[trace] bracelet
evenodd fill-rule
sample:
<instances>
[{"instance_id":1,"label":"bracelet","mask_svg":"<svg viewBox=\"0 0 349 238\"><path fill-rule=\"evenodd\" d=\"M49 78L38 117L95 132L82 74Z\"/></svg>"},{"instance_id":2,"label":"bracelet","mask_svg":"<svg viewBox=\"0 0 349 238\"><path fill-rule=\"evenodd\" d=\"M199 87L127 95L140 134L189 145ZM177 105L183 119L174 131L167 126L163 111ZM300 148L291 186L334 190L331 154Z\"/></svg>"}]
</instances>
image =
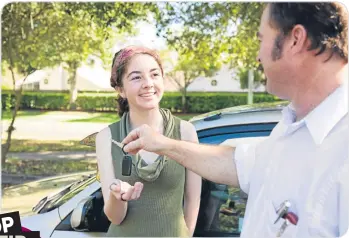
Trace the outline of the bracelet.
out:
<instances>
[{"instance_id":1,"label":"bracelet","mask_svg":"<svg viewBox=\"0 0 349 238\"><path fill-rule=\"evenodd\" d=\"M120 196L120 198L122 201L126 202L128 201L124 199L123 200L122 195L126 193L122 193Z\"/></svg>"}]
</instances>

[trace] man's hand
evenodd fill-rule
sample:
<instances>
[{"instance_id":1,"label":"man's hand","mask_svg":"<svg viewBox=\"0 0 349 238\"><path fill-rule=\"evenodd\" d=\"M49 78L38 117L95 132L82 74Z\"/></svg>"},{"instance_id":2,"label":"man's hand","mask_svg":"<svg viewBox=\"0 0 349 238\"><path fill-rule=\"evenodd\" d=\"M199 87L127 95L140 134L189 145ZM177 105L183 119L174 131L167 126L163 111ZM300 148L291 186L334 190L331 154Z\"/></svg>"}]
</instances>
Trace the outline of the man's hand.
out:
<instances>
[{"instance_id":1,"label":"man's hand","mask_svg":"<svg viewBox=\"0 0 349 238\"><path fill-rule=\"evenodd\" d=\"M228 146L222 146L204 145L183 140L174 140L160 134L155 131L147 125L143 125L130 132L122 142L124 145L124 151L131 154L135 154L142 150L166 156L182 165L197 174L213 182L231 185L235 187L239 187L234 157L235 148ZM181 135L186 130L194 130L194 128L181 128Z\"/></svg>"},{"instance_id":2,"label":"man's hand","mask_svg":"<svg viewBox=\"0 0 349 238\"><path fill-rule=\"evenodd\" d=\"M139 152L140 150L144 150L150 152L158 153L161 151L163 143L167 138L159 133L158 133L149 126L147 125L143 125L131 131L125 138L122 142L122 144L125 144L124 151L131 154L135 154Z\"/></svg>"}]
</instances>

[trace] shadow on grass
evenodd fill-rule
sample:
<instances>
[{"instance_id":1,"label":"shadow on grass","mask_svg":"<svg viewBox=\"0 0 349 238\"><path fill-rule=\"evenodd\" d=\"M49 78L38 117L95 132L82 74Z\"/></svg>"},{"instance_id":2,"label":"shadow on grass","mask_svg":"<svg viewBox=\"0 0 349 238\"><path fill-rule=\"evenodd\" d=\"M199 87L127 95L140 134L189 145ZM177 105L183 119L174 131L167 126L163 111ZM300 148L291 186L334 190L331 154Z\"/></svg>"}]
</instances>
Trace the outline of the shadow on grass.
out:
<instances>
[{"instance_id":1,"label":"shadow on grass","mask_svg":"<svg viewBox=\"0 0 349 238\"><path fill-rule=\"evenodd\" d=\"M23 175L31 176L35 175L36 176L51 176L79 172L97 170L97 160L76 160L72 161L68 160L59 160L55 159L49 160L25 160L15 159L9 158L6 163L2 167L2 171L3 173Z\"/></svg>"},{"instance_id":2,"label":"shadow on grass","mask_svg":"<svg viewBox=\"0 0 349 238\"><path fill-rule=\"evenodd\" d=\"M58 151L95 151L95 148L93 147L82 145L76 140L68 140L56 141L28 140L23 140L13 139L11 143L10 153L11 152L37 152Z\"/></svg>"}]
</instances>

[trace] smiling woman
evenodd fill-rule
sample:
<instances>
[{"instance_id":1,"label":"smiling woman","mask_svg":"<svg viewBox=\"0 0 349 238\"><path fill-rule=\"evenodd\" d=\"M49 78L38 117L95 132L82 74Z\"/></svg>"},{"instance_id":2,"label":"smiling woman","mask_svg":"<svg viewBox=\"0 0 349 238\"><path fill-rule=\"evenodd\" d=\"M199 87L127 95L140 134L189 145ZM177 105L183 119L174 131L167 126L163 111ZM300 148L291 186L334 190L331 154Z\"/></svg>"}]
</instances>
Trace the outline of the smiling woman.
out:
<instances>
[{"instance_id":1,"label":"smiling woman","mask_svg":"<svg viewBox=\"0 0 349 238\"><path fill-rule=\"evenodd\" d=\"M190 124L171 114L170 110L159 107L164 91L164 74L161 60L156 52L145 47L131 46L123 49L116 53L112 62L111 85L118 93L118 111L120 120L108 126L98 133L96 137L96 152L104 203L104 211L111 223L107 236L117 237L122 236L145 236L160 237L165 236L180 237L193 235L199 208L201 188L201 178L192 172L165 156L161 156L141 150L137 155L126 154L121 147L115 145L112 141L120 142L127 136L132 129L145 124L167 137L179 140L198 141L195 128Z\"/></svg>"},{"instance_id":2,"label":"smiling woman","mask_svg":"<svg viewBox=\"0 0 349 238\"><path fill-rule=\"evenodd\" d=\"M163 68L159 57L156 52L144 47L138 47L132 46L124 49L115 54L113 61L111 77L111 86L117 90L118 92L119 115L122 116L125 112L129 111L129 105L132 104L132 106L138 109L145 109L157 107L163 95L164 90L163 77Z\"/></svg>"}]
</instances>

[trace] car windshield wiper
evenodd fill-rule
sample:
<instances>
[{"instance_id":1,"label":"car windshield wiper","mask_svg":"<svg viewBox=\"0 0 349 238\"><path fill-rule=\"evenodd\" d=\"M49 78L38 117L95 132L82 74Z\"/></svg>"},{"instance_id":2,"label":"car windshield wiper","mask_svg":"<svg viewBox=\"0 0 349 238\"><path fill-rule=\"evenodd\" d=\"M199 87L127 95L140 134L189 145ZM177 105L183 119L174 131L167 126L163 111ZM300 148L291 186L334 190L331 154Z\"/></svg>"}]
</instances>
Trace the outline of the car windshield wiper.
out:
<instances>
[{"instance_id":1,"label":"car windshield wiper","mask_svg":"<svg viewBox=\"0 0 349 238\"><path fill-rule=\"evenodd\" d=\"M58 192L52 195L49 195L40 200L32 209L33 212L38 213L44 208L46 207L54 201L55 201L62 197L73 189L80 184L93 176L93 174L87 175L89 176L84 175L82 179L69 185Z\"/></svg>"}]
</instances>

